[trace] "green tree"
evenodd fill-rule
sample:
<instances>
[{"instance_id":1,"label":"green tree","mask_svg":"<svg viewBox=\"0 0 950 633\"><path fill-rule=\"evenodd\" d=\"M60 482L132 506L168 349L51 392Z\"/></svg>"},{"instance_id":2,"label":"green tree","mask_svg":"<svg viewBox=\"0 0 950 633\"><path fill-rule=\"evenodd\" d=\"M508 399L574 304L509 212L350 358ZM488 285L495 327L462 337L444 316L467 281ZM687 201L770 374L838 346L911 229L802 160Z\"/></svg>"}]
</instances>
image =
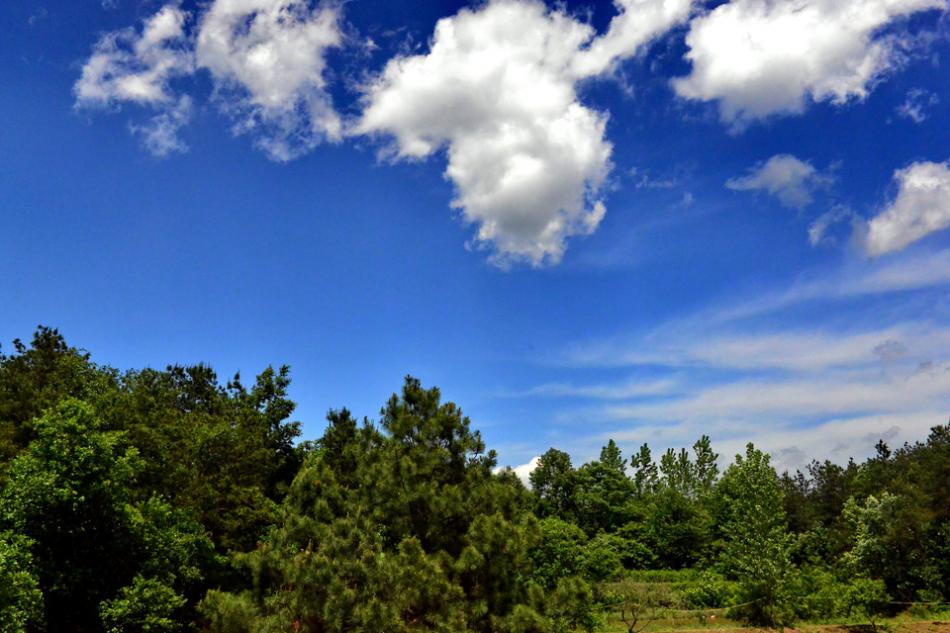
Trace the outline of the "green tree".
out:
<instances>
[{"instance_id":1,"label":"green tree","mask_svg":"<svg viewBox=\"0 0 950 633\"><path fill-rule=\"evenodd\" d=\"M740 617L757 624L773 625L789 623L792 613L789 602L789 585L793 571L790 558L791 540L786 528L782 492L777 475L769 462L769 456L748 443L745 455L737 455L734 463L726 470L716 489L719 526L725 543L719 563L727 574L738 581L738 599L746 605L735 611Z\"/></svg>"},{"instance_id":2,"label":"green tree","mask_svg":"<svg viewBox=\"0 0 950 633\"><path fill-rule=\"evenodd\" d=\"M537 538L537 522L529 512L525 491L512 473L494 473L496 460L455 404L441 403L438 389L423 389L417 380L408 378L399 397L394 395L383 410L379 429L366 422L358 427L346 411L331 414L328 430L293 483L283 506L281 522L257 550L241 558L251 574L254 591L244 594L210 593L202 606L212 631L226 631L238 612L250 618L245 630L256 632L279 630L338 632L357 630L396 632L415 630L488 632L526 626L536 618L551 621L530 591L531 549Z\"/></svg>"},{"instance_id":3,"label":"green tree","mask_svg":"<svg viewBox=\"0 0 950 633\"><path fill-rule=\"evenodd\" d=\"M648 444L644 443L640 448L636 454L631 457L631 466L634 471L633 479L635 492L640 498L654 493L659 485L658 469L652 458L651 451Z\"/></svg>"},{"instance_id":4,"label":"green tree","mask_svg":"<svg viewBox=\"0 0 950 633\"><path fill-rule=\"evenodd\" d=\"M181 593L189 591L200 578L200 558L211 550L203 530L157 498L138 503L133 494L134 478L142 463L136 450L126 445L120 433L105 431L89 405L76 400L67 400L34 423L36 439L12 461L9 478L0 495L0 524L30 539L36 575L45 600L45 620L48 631L100 631L99 604L112 599L138 574L144 573Z\"/></svg>"},{"instance_id":5,"label":"green tree","mask_svg":"<svg viewBox=\"0 0 950 633\"><path fill-rule=\"evenodd\" d=\"M576 485L576 473L572 465L570 456L565 452L552 448L539 457L536 467L529 476L532 491L537 500L536 507L537 514L542 517L551 516L556 516L566 520L572 519L574 515L574 497Z\"/></svg>"},{"instance_id":6,"label":"green tree","mask_svg":"<svg viewBox=\"0 0 950 633\"><path fill-rule=\"evenodd\" d=\"M616 444L611 441L601 452L602 459L587 463L576 471L574 497L578 523L591 537L601 531L614 532L632 519L636 512L634 483L627 477L624 467L624 460Z\"/></svg>"},{"instance_id":7,"label":"green tree","mask_svg":"<svg viewBox=\"0 0 950 633\"><path fill-rule=\"evenodd\" d=\"M33 421L64 398L73 397L89 400L96 399L115 385L116 372L107 368L98 367L90 361L88 353L69 346L57 329L41 326L35 331L29 346L18 339L13 340L13 355L0 354L0 466L27 445L34 436ZM2 467L0 467L0 480L2 480Z\"/></svg>"},{"instance_id":8,"label":"green tree","mask_svg":"<svg viewBox=\"0 0 950 633\"><path fill-rule=\"evenodd\" d=\"M712 491L719 474L718 462L719 454L713 451L709 436L704 435L693 445L694 459L694 472L695 494L701 498Z\"/></svg>"},{"instance_id":9,"label":"green tree","mask_svg":"<svg viewBox=\"0 0 950 633\"><path fill-rule=\"evenodd\" d=\"M539 535L529 554L533 564L532 578L547 590L553 589L561 578L584 575L585 555L585 547L588 537L578 526L555 517L547 517L539 521Z\"/></svg>"}]
</instances>

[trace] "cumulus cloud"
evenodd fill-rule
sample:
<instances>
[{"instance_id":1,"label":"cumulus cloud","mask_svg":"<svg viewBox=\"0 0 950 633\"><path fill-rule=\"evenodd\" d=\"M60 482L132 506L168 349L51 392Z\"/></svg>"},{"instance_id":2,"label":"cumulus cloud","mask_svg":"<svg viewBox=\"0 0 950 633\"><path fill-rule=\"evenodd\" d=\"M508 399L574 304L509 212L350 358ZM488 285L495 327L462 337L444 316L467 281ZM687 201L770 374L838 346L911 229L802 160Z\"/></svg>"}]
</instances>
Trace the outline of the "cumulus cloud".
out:
<instances>
[{"instance_id":1,"label":"cumulus cloud","mask_svg":"<svg viewBox=\"0 0 950 633\"><path fill-rule=\"evenodd\" d=\"M343 43L337 7L325 5L313 6L304 0L214 0L199 18L197 26L176 2L167 5L145 21L140 33L131 27L105 35L97 44L74 88L78 107L115 107L127 102L156 108L160 112L144 125L129 126L151 152L160 156L186 149L176 132L186 123L194 106L190 96L177 94L170 82L205 68L213 78L221 107L237 118L236 132L252 134L260 147L274 160L289 160L311 149L323 139L339 140L342 125L325 89L326 51Z\"/></svg>"},{"instance_id":2,"label":"cumulus cloud","mask_svg":"<svg viewBox=\"0 0 950 633\"><path fill-rule=\"evenodd\" d=\"M726 182L726 187L739 191L763 191L778 198L784 206L797 209L801 209L812 203L814 189L830 184L830 177L821 173L809 163L787 154L778 154L752 168L747 175L731 179Z\"/></svg>"},{"instance_id":3,"label":"cumulus cloud","mask_svg":"<svg viewBox=\"0 0 950 633\"><path fill-rule=\"evenodd\" d=\"M740 127L753 119L779 113L794 113L802 111L808 99L842 104L854 99L864 99L879 79L897 63L900 38L881 34L882 29L896 20L924 10L946 8L946 0L732 0L693 20L686 41L689 50L685 56L692 64L691 74L673 81L673 87L681 97L706 101L717 100L723 120Z\"/></svg>"},{"instance_id":4,"label":"cumulus cloud","mask_svg":"<svg viewBox=\"0 0 950 633\"><path fill-rule=\"evenodd\" d=\"M342 44L338 8L325 5L313 8L304 0L215 0L201 19L197 40L197 63L211 72L222 97L221 104L238 118L237 131L252 133L260 147L273 159L283 161L292 159L311 149L323 139L335 140L341 138L341 122L325 89L326 51Z\"/></svg>"},{"instance_id":5,"label":"cumulus cloud","mask_svg":"<svg viewBox=\"0 0 950 633\"><path fill-rule=\"evenodd\" d=\"M438 22L428 54L395 57L365 89L365 109L354 133L387 135L395 139L388 152L393 159L422 159L445 147L448 157L446 175L456 185L457 195L453 203L467 222L477 224L476 244L494 249L493 262L503 265L519 259L538 265L560 261L569 236L593 232L605 214L600 190L610 169L611 144L603 137L607 115L584 106L577 97L576 82L608 71L616 61L636 53L644 44L688 16L691 3L685 0L625 0L615 3L618 11L606 33L596 38L592 27L535 0L495 0L477 9L467 9Z\"/></svg>"},{"instance_id":6,"label":"cumulus cloud","mask_svg":"<svg viewBox=\"0 0 950 633\"><path fill-rule=\"evenodd\" d=\"M901 250L910 244L930 234L950 227L950 162L937 163L926 161L917 162L895 172L894 177L898 186L897 196L881 213L868 222L865 238L865 249L870 256L874 257Z\"/></svg>"},{"instance_id":7,"label":"cumulus cloud","mask_svg":"<svg viewBox=\"0 0 950 633\"><path fill-rule=\"evenodd\" d=\"M537 468L540 456L534 456L529 462L512 468L512 470L524 484L526 486L530 488L530 474Z\"/></svg>"},{"instance_id":8,"label":"cumulus cloud","mask_svg":"<svg viewBox=\"0 0 950 633\"><path fill-rule=\"evenodd\" d=\"M144 22L140 33L131 27L104 35L95 46L92 54L83 67L80 77L74 87L77 108L115 108L126 102L146 106L158 111L146 125L131 125L131 131L141 137L144 147L154 155L162 157L174 152L186 151L187 146L178 136L178 131L191 119L192 103L189 97L176 97L169 84L173 79L190 74L194 69L194 59L190 40L185 29L188 16L175 5L171 4L164 7Z\"/></svg>"},{"instance_id":9,"label":"cumulus cloud","mask_svg":"<svg viewBox=\"0 0 950 633\"><path fill-rule=\"evenodd\" d=\"M93 53L84 65L79 79L74 87L78 107L109 107L124 102L153 105L167 104L175 100L168 83L173 78L191 73L194 67L193 57L185 31L187 15L174 5L168 5L146 20L140 33L131 27L104 35L95 46Z\"/></svg>"}]
</instances>

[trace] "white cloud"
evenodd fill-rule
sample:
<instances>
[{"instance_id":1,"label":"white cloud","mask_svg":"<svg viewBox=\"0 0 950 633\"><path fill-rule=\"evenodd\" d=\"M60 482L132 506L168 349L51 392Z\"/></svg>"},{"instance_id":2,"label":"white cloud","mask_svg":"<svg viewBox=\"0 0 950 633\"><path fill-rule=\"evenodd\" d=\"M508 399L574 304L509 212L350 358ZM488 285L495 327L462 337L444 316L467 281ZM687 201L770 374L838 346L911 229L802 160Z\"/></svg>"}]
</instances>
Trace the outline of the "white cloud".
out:
<instances>
[{"instance_id":1,"label":"white cloud","mask_svg":"<svg viewBox=\"0 0 950 633\"><path fill-rule=\"evenodd\" d=\"M540 456L534 456L529 462L512 468L512 470L522 482L526 486L530 488L530 474L537 468Z\"/></svg>"},{"instance_id":2,"label":"white cloud","mask_svg":"<svg viewBox=\"0 0 950 633\"><path fill-rule=\"evenodd\" d=\"M726 182L726 187L739 191L764 191L778 198L784 206L801 210L813 202L813 193L815 189L830 184L830 177L822 174L809 163L787 154L778 154L751 169L747 175L730 179Z\"/></svg>"},{"instance_id":3,"label":"white cloud","mask_svg":"<svg viewBox=\"0 0 950 633\"><path fill-rule=\"evenodd\" d=\"M178 136L178 130L190 121L193 109L191 97L185 95L179 98L178 102L153 117L144 125L130 125L132 133L139 136L144 147L153 155L160 158L165 157L172 153L181 153L187 151L188 147Z\"/></svg>"},{"instance_id":4,"label":"white cloud","mask_svg":"<svg viewBox=\"0 0 950 633\"><path fill-rule=\"evenodd\" d=\"M437 23L428 54L391 59L381 74L365 88L366 107L354 133L391 135L395 143L388 151L394 159L422 159L444 147L449 155L446 176L456 184L457 196L453 203L466 221L477 225L477 245L494 248L493 261L502 265L521 259L536 265L559 262L569 236L593 232L605 214L600 190L610 169L611 144L603 138L607 115L581 105L576 94L577 81L608 71L617 60L635 54L642 45L687 17L691 3L685 0L624 0L607 33L597 38L592 28L535 0L495 0L475 10L467 9Z\"/></svg>"},{"instance_id":5,"label":"white cloud","mask_svg":"<svg viewBox=\"0 0 950 633\"><path fill-rule=\"evenodd\" d=\"M260 147L273 159L282 161L292 159L310 150L324 138L334 140L341 138L341 122L325 89L326 51L342 44L338 10L333 6L311 7L305 0L215 0L201 19L197 40L197 63L212 73L222 97L221 105L239 119L236 131L252 133Z\"/></svg>"},{"instance_id":6,"label":"white cloud","mask_svg":"<svg viewBox=\"0 0 950 633\"><path fill-rule=\"evenodd\" d=\"M895 199L878 215L869 221L865 238L865 247L868 254L873 257L901 250L910 244L930 234L950 227L950 163L918 162L895 172L894 177L898 184L898 191Z\"/></svg>"},{"instance_id":7,"label":"white cloud","mask_svg":"<svg viewBox=\"0 0 950 633\"><path fill-rule=\"evenodd\" d=\"M529 397L534 396L557 397L575 397L606 400L620 400L670 394L676 387L676 381L669 378L654 380L642 380L632 379L621 384L601 385L577 385L569 383L546 383L521 392L506 394L514 397Z\"/></svg>"},{"instance_id":8,"label":"white cloud","mask_svg":"<svg viewBox=\"0 0 950 633\"><path fill-rule=\"evenodd\" d=\"M173 78L189 74L194 68L193 57L185 31L186 14L174 5L167 5L146 20L140 34L132 27L104 35L95 46L92 54L83 67L81 75L74 87L78 107L109 107L125 102L152 105L163 105L176 101L168 85Z\"/></svg>"},{"instance_id":9,"label":"white cloud","mask_svg":"<svg viewBox=\"0 0 950 633\"><path fill-rule=\"evenodd\" d=\"M652 177L648 171L632 167L629 171L629 175L635 179L634 186L638 189L671 189L677 187L679 184L678 180L672 177Z\"/></svg>"},{"instance_id":10,"label":"white cloud","mask_svg":"<svg viewBox=\"0 0 950 633\"><path fill-rule=\"evenodd\" d=\"M699 389L685 398L645 404L619 405L609 409L612 416L626 419L647 420L664 420L721 421L757 424L768 421L798 420L858 413L897 413L924 407L933 408L950 404L950 364L938 364L928 371L896 376L834 374L828 373L803 379L747 380Z\"/></svg>"},{"instance_id":11,"label":"white cloud","mask_svg":"<svg viewBox=\"0 0 950 633\"><path fill-rule=\"evenodd\" d=\"M899 39L880 35L880 30L897 19L928 9L946 9L946 0L732 0L693 20L685 42L689 48L686 57L692 64L691 74L673 81L674 90L683 98L718 101L723 120L740 127L753 119L780 113L795 113L803 110L808 99L842 104L853 99L864 99L879 79L896 64Z\"/></svg>"},{"instance_id":12,"label":"white cloud","mask_svg":"<svg viewBox=\"0 0 950 633\"><path fill-rule=\"evenodd\" d=\"M941 350L950 355L950 330L935 328L919 322L907 322L896 326L859 331L842 331L809 329L736 333L732 332L718 333L703 329L696 323L687 320L684 325L662 328L648 336L626 344L611 342L578 346L568 351L566 355L573 365L607 367L649 365L677 368L700 367L746 371L780 370L788 372L805 372L818 370L856 368L876 363L883 359L894 360L894 345L898 344L904 361L913 364L929 359L931 354ZM636 385L588 386L583 390L561 388L561 395L616 394L621 398L637 395L626 391ZM663 386L664 380L644 382Z\"/></svg>"},{"instance_id":13,"label":"white cloud","mask_svg":"<svg viewBox=\"0 0 950 633\"><path fill-rule=\"evenodd\" d=\"M909 321L867 330L804 328L795 331L773 330L751 335L738 331L707 336L701 326L675 333L660 329L658 337L646 337L619 357L600 356L600 365L648 363L661 374L676 371L676 388L646 399L635 396L574 412L572 418L608 426L614 430L582 438L571 448L594 447L610 437L630 443L650 442L656 450L687 445L703 433L712 435L716 448L728 458L748 440L774 453L784 465L797 467L813 458L845 459L851 455L862 458L881 434L897 432L900 439L919 439L930 426L944 422L950 397L950 328L923 322ZM588 393L620 393L626 385L604 384L566 393L585 400Z\"/></svg>"},{"instance_id":14,"label":"white cloud","mask_svg":"<svg viewBox=\"0 0 950 633\"><path fill-rule=\"evenodd\" d=\"M573 74L579 77L596 76L610 70L617 62L630 57L639 52L642 45L664 34L670 29L688 18L695 4L695 0L614 0L614 5L618 13L611 21L607 32L593 40L590 45L573 58Z\"/></svg>"},{"instance_id":15,"label":"white cloud","mask_svg":"<svg viewBox=\"0 0 950 633\"><path fill-rule=\"evenodd\" d=\"M810 245L814 247L826 242L834 242L833 238L828 236L829 230L835 225L848 220L855 221L855 214L849 207L842 205L836 205L815 219L809 227L808 232L808 240Z\"/></svg>"},{"instance_id":16,"label":"white cloud","mask_svg":"<svg viewBox=\"0 0 950 633\"><path fill-rule=\"evenodd\" d=\"M924 89L916 88L908 91L904 102L896 107L897 114L903 118L906 118L917 124L923 123L928 118L930 109L939 103L939 99L937 95Z\"/></svg>"}]
</instances>

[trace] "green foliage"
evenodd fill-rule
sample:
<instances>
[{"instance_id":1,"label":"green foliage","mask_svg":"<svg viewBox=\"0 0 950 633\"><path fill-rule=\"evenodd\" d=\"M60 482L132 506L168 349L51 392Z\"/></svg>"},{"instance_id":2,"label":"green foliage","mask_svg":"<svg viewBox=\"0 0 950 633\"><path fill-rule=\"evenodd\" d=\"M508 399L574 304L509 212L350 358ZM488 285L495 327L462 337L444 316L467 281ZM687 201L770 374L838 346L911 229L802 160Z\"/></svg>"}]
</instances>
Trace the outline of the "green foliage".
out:
<instances>
[{"instance_id":1,"label":"green foliage","mask_svg":"<svg viewBox=\"0 0 950 633\"><path fill-rule=\"evenodd\" d=\"M325 438L294 481L284 505L282 521L256 551L242 558L252 576L258 614L249 625L249 631L296 629L302 632L366 630L399 632L412 630L491 631L514 617L523 624L527 617L531 548L537 537L537 522L526 510L524 491L511 474L494 474L495 458L454 404L441 404L438 390L425 390L415 379L407 379L401 396L393 396L383 411L380 430L366 423L359 428L346 411L332 414ZM214 596L203 606L213 631L225 631L229 607L248 610L241 598Z\"/></svg>"},{"instance_id":2,"label":"green foliage","mask_svg":"<svg viewBox=\"0 0 950 633\"><path fill-rule=\"evenodd\" d=\"M584 548L583 555L583 564L586 577L593 582L599 582L613 580L622 575L623 569L622 558L626 545L625 539L613 534L600 533L588 542Z\"/></svg>"},{"instance_id":3,"label":"green foliage","mask_svg":"<svg viewBox=\"0 0 950 633\"><path fill-rule=\"evenodd\" d=\"M704 508L700 505L692 501L676 488L663 486L652 498L644 522L644 535L646 542L660 565L675 569L692 566L698 562L703 554L710 537L710 519Z\"/></svg>"},{"instance_id":4,"label":"green foliage","mask_svg":"<svg viewBox=\"0 0 950 633\"><path fill-rule=\"evenodd\" d=\"M176 593L172 588L158 580L137 575L130 586L121 588L116 597L102 602L100 609L101 620L107 633L171 633L181 630L181 624L174 616L187 602L186 598Z\"/></svg>"},{"instance_id":5,"label":"green foliage","mask_svg":"<svg viewBox=\"0 0 950 633\"><path fill-rule=\"evenodd\" d=\"M66 397L74 397L89 401L95 400L114 386L117 372L91 364L88 353L69 346L57 330L41 326L36 331L29 346L18 339L13 340L14 355L0 355L0 464L7 462L28 444L35 436L33 421Z\"/></svg>"},{"instance_id":6,"label":"green foliage","mask_svg":"<svg viewBox=\"0 0 950 633\"><path fill-rule=\"evenodd\" d=\"M201 528L156 498L140 504L134 500L133 486L141 461L136 450L127 446L121 433L106 431L88 404L68 399L34 424L36 438L12 462L7 483L0 494L0 523L30 539L37 577L45 598L45 618L48 631L99 630L99 603L113 599L138 573L145 572L186 590L200 579L199 555L210 548Z\"/></svg>"},{"instance_id":7,"label":"green foliage","mask_svg":"<svg viewBox=\"0 0 950 633\"><path fill-rule=\"evenodd\" d=\"M591 632L595 630L601 622L599 610L595 607L594 595L590 586L584 580L574 577L561 579L548 599L546 613L552 624L549 630L553 633L571 633L579 630Z\"/></svg>"},{"instance_id":8,"label":"green foliage","mask_svg":"<svg viewBox=\"0 0 950 633\"><path fill-rule=\"evenodd\" d=\"M611 442L603 448L601 453L602 459L584 465L575 472L574 506L578 523L591 537L601 531L614 532L633 518L637 511L634 499L634 484L626 475L624 468L624 461L616 445Z\"/></svg>"},{"instance_id":9,"label":"green foliage","mask_svg":"<svg viewBox=\"0 0 950 633\"><path fill-rule=\"evenodd\" d=\"M583 575L585 567L587 536L578 526L554 517L548 517L538 521L539 537L529 553L533 566L532 579L546 589L553 589L562 578Z\"/></svg>"},{"instance_id":10,"label":"green foliage","mask_svg":"<svg viewBox=\"0 0 950 633\"><path fill-rule=\"evenodd\" d=\"M704 571L697 580L688 584L682 592L684 603L692 609L701 609L705 608L714 609L726 607L738 603L735 599L735 585L727 580L721 575L711 571Z\"/></svg>"},{"instance_id":11,"label":"green foliage","mask_svg":"<svg viewBox=\"0 0 950 633\"><path fill-rule=\"evenodd\" d=\"M735 462L726 471L717 488L717 504L720 515L720 528L725 544L719 563L727 574L738 581L737 597L744 606L734 609L734 614L755 624L773 625L790 623L793 613L790 606L788 589L793 571L790 558L791 540L786 530L782 491L768 455L757 449L750 442L744 455L737 455Z\"/></svg>"},{"instance_id":12,"label":"green foliage","mask_svg":"<svg viewBox=\"0 0 950 633\"><path fill-rule=\"evenodd\" d=\"M24 633L29 630L35 630L42 622L42 595L33 567L32 557L30 553L30 541L24 537L8 532L0 532L0 630L9 633Z\"/></svg>"},{"instance_id":13,"label":"green foliage","mask_svg":"<svg viewBox=\"0 0 950 633\"><path fill-rule=\"evenodd\" d=\"M532 490L537 499L536 506L536 512L541 517L554 516L570 520L574 515L574 499L576 483L576 474L572 465L570 457L567 453L551 448L539 458L536 468L531 473L529 477Z\"/></svg>"}]
</instances>

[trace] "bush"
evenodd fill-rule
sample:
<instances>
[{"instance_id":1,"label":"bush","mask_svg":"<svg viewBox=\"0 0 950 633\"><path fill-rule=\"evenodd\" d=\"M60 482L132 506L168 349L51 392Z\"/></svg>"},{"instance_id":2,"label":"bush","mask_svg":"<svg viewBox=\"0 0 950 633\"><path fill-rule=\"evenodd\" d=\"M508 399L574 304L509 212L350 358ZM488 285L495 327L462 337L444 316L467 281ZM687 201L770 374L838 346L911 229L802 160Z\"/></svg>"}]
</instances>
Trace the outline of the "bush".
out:
<instances>
[{"instance_id":1,"label":"bush","mask_svg":"<svg viewBox=\"0 0 950 633\"><path fill-rule=\"evenodd\" d=\"M614 535L601 533L589 541L583 551L584 569L587 578L594 582L618 579L623 572L623 568L621 556L625 543L624 539Z\"/></svg>"},{"instance_id":2,"label":"bush","mask_svg":"<svg viewBox=\"0 0 950 633\"><path fill-rule=\"evenodd\" d=\"M539 539L529 552L534 568L532 576L536 583L547 589L553 589L562 578L583 574L585 546L587 539L586 534L576 525L554 517L549 517L539 521Z\"/></svg>"},{"instance_id":3,"label":"bush","mask_svg":"<svg viewBox=\"0 0 950 633\"><path fill-rule=\"evenodd\" d=\"M178 594L169 586L157 580L136 576L132 585L122 588L116 598L104 601L100 608L100 614L104 628L107 633L170 633L181 630L181 626L175 619L175 613L185 605L186 599Z\"/></svg>"},{"instance_id":4,"label":"bush","mask_svg":"<svg viewBox=\"0 0 950 633\"><path fill-rule=\"evenodd\" d=\"M709 608L707 609L723 608L734 602L735 589L733 584L720 575L712 572L703 572L697 580L686 585L681 591L684 602L689 608L696 609Z\"/></svg>"}]
</instances>

